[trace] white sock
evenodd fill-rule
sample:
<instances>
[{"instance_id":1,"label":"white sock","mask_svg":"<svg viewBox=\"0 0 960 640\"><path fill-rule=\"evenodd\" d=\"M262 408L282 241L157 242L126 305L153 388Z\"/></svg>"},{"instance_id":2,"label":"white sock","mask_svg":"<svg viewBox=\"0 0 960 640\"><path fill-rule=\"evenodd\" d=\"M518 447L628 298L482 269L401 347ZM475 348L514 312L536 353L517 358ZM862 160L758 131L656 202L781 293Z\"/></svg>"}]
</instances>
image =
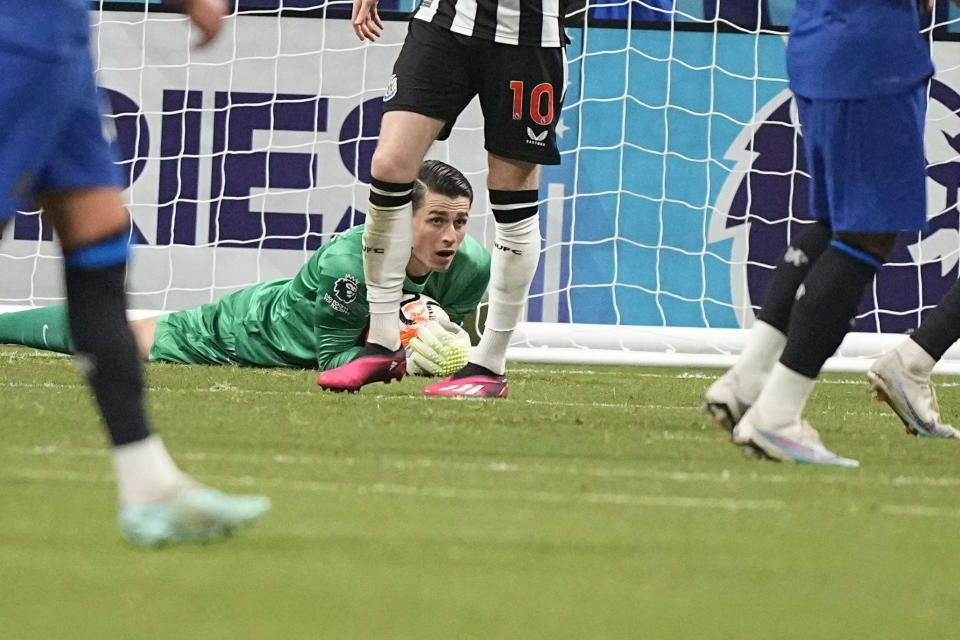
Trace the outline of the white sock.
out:
<instances>
[{"instance_id":1,"label":"white sock","mask_svg":"<svg viewBox=\"0 0 960 640\"><path fill-rule=\"evenodd\" d=\"M762 321L756 321L748 336L743 350L731 370L734 374L738 384L737 395L743 401L752 405L763 389L775 364L778 360L784 349L787 340L787 336L771 325Z\"/></svg>"},{"instance_id":2,"label":"white sock","mask_svg":"<svg viewBox=\"0 0 960 640\"><path fill-rule=\"evenodd\" d=\"M370 326L368 338L368 342L373 342L388 348L396 350L399 346L399 318L398 320L399 306L397 312L370 313ZM393 333L398 334L394 342Z\"/></svg>"},{"instance_id":3,"label":"white sock","mask_svg":"<svg viewBox=\"0 0 960 640\"><path fill-rule=\"evenodd\" d=\"M371 197L363 235L364 254L363 259L371 323L368 341L394 350L400 348L400 330L398 317L406 266L410 259L413 242L412 204L409 200L410 190L402 192L386 192L371 184ZM382 206L372 202L378 199L384 202L398 201L407 197L406 203L398 206Z\"/></svg>"},{"instance_id":4,"label":"white sock","mask_svg":"<svg viewBox=\"0 0 960 640\"><path fill-rule=\"evenodd\" d=\"M896 349L900 357L903 362L911 372L929 378L933 368L937 361L910 337Z\"/></svg>"},{"instance_id":5,"label":"white sock","mask_svg":"<svg viewBox=\"0 0 960 640\"><path fill-rule=\"evenodd\" d=\"M513 331L499 331L486 327L479 343L472 351L469 358L469 362L482 366L500 375L504 375L506 363L506 353Z\"/></svg>"},{"instance_id":6,"label":"white sock","mask_svg":"<svg viewBox=\"0 0 960 640\"><path fill-rule=\"evenodd\" d=\"M478 345L472 352L469 361L503 375L505 371L506 353L512 335L525 310L530 286L538 266L541 242L538 213L517 222L507 223L496 223L495 245L492 256L488 311L484 332Z\"/></svg>"},{"instance_id":7,"label":"white sock","mask_svg":"<svg viewBox=\"0 0 960 640\"><path fill-rule=\"evenodd\" d=\"M539 222L539 216L536 214L517 222L496 224L495 245L492 255L488 313L485 326L496 331L512 332L522 317L526 306L530 286L539 262L541 242Z\"/></svg>"},{"instance_id":8,"label":"white sock","mask_svg":"<svg viewBox=\"0 0 960 640\"><path fill-rule=\"evenodd\" d=\"M767 381L752 407L751 411L755 411L764 423L758 426L775 429L779 426L787 425L799 420L808 397L816 380L802 375L790 369L778 362L774 365Z\"/></svg>"},{"instance_id":9,"label":"white sock","mask_svg":"<svg viewBox=\"0 0 960 640\"><path fill-rule=\"evenodd\" d=\"M168 453L159 437L155 434L139 441L114 447L112 457L118 484L120 503L129 506L145 506L159 504L174 494L176 489L183 483L186 477L178 468Z\"/></svg>"}]
</instances>

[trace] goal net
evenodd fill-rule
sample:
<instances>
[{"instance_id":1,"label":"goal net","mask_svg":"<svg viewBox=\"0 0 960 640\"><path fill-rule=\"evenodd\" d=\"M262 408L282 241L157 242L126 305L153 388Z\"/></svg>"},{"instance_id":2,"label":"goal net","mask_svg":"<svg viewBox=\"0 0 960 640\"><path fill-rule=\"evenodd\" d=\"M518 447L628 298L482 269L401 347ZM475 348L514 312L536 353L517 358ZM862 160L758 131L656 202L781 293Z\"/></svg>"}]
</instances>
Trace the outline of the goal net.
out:
<instances>
[{"instance_id":1,"label":"goal net","mask_svg":"<svg viewBox=\"0 0 960 640\"><path fill-rule=\"evenodd\" d=\"M569 83L558 128L563 164L544 168L541 190L541 258L526 314L510 348L512 360L728 366L742 345L780 250L807 220L807 176L785 68L786 25L792 0L590 0L570 12ZM207 49L192 48L197 36L183 16L149 0L91 3L94 52L128 186L124 194L133 215L134 256L128 283L131 307L145 314L190 308L260 281L292 276L316 248L339 232L364 220L370 160L379 127L380 102L404 36L413 0L380 0L385 32L376 44L361 43L350 28L350 3L334 0L240 0L217 41ZM957 198L960 187L960 74L957 18L944 2L927 22L937 73L931 85L927 129L929 231L903 238L861 305L854 328L830 367L861 369L917 323L957 278L960 244ZM61 261L55 241L36 213L19 213L0 239L0 309L61 303ZM477 190L469 231L491 247L494 226L486 201L482 120L476 100L459 120L449 141L436 143L428 154L459 167Z\"/></svg>"}]
</instances>

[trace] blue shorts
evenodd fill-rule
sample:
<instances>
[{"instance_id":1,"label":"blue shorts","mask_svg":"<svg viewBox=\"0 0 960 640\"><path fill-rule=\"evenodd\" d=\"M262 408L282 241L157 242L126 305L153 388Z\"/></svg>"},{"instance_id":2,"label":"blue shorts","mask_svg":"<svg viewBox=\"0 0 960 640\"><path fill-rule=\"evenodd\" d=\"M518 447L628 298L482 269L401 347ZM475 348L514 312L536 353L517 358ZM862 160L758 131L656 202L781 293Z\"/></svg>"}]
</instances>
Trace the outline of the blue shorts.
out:
<instances>
[{"instance_id":1,"label":"blue shorts","mask_svg":"<svg viewBox=\"0 0 960 640\"><path fill-rule=\"evenodd\" d=\"M835 231L866 232L875 233L922 230L926 228L926 165L923 134L926 111L926 82L913 89L896 95L854 100L825 100L796 97L808 170L811 176L810 209L813 218L829 221Z\"/></svg>"},{"instance_id":2,"label":"blue shorts","mask_svg":"<svg viewBox=\"0 0 960 640\"><path fill-rule=\"evenodd\" d=\"M0 222L12 217L17 210L27 211L36 210L35 197L43 192L68 189L123 186L122 174L114 162L115 153L111 143L104 137L112 131L112 123L102 118L100 110L101 99L95 83L93 64L86 47L76 49L76 55L63 58L45 57L0 46L0 69L7 70L0 75L0 119L3 129L0 139Z\"/></svg>"}]
</instances>

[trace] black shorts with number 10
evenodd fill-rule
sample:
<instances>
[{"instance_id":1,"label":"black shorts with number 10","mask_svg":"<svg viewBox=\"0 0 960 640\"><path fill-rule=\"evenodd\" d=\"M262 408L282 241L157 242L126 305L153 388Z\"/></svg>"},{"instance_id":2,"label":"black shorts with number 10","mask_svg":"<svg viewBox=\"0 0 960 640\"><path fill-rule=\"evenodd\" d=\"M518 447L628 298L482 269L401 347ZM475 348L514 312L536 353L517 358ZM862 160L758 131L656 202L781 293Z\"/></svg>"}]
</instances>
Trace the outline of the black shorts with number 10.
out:
<instances>
[{"instance_id":1,"label":"black shorts with number 10","mask_svg":"<svg viewBox=\"0 0 960 640\"><path fill-rule=\"evenodd\" d=\"M566 80L565 55L562 47L547 48L501 44L458 34L422 20L412 19L401 51L394 65L393 74L384 97L383 111L409 111L443 120L447 122L437 139L446 140L456 119L474 96L479 95L484 121L485 149L495 155L545 165L560 164L555 128L560 115Z\"/></svg>"}]
</instances>

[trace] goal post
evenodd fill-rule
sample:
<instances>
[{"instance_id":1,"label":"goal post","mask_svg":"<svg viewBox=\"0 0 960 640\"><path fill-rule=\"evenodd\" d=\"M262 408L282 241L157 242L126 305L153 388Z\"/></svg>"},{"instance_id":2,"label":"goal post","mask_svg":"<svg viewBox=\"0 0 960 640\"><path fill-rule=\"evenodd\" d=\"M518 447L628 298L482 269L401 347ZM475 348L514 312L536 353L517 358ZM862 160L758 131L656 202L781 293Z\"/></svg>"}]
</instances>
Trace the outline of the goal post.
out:
<instances>
[{"instance_id":1,"label":"goal post","mask_svg":"<svg viewBox=\"0 0 960 640\"><path fill-rule=\"evenodd\" d=\"M525 318L511 344L511 360L727 367L742 347L779 251L808 219L800 132L786 77L784 24L793 5L791 0L591 0L573 9L568 30L569 85L557 128L563 163L544 168L540 194L542 253ZM314 250L336 234L363 220L381 99L404 36L412 0L380 0L385 33L377 43L361 43L350 28L350 2L313 0L240 0L212 46L197 50L187 18L149 0L91 3L94 53L127 182L125 197L133 216L133 259L128 282L131 307L144 314L191 308L260 281L292 276ZM960 74L957 18L943 2L927 30L938 71L931 85L927 130L929 231L903 239L860 307L857 323L829 368L860 369L903 337L956 279L960 253ZM34 212L17 215L0 240L0 310L62 302L61 261L51 234ZM477 192L468 231L490 247L495 227L486 200L482 118L476 100L462 115L448 141L435 143L428 154L459 167Z\"/></svg>"}]
</instances>

